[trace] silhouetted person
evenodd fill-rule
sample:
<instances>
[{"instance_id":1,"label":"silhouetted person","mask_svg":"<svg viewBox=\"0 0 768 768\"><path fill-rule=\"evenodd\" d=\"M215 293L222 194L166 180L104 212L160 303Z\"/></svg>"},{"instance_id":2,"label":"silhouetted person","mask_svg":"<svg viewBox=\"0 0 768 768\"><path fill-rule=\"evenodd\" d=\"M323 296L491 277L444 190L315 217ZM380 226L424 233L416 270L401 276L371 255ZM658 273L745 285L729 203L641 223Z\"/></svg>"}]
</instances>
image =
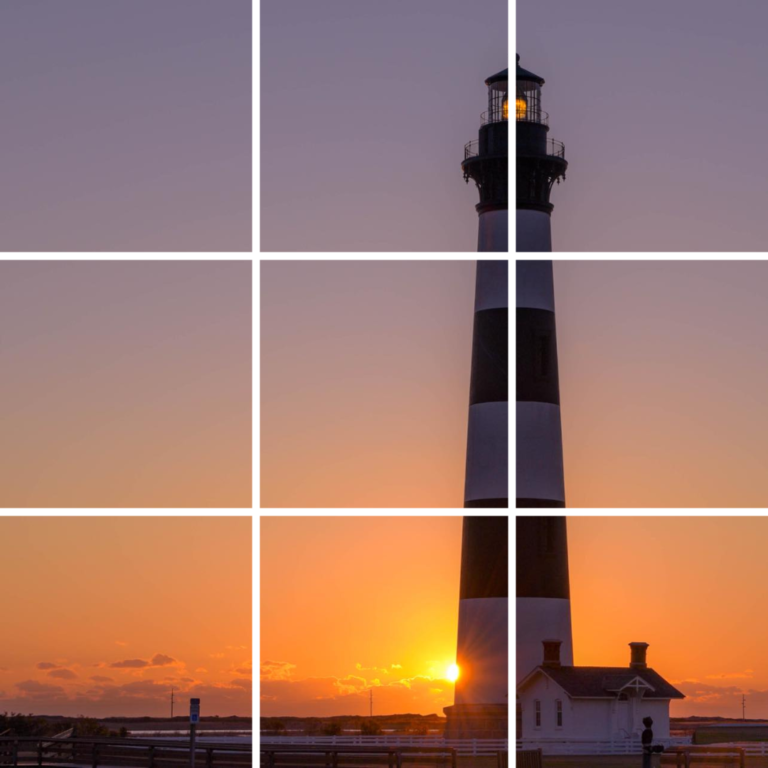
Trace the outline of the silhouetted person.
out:
<instances>
[{"instance_id":1,"label":"silhouetted person","mask_svg":"<svg viewBox=\"0 0 768 768\"><path fill-rule=\"evenodd\" d=\"M652 727L653 721L651 717L647 716L642 721L645 727L642 733L641 738L642 747L643 751L642 768L652 768L652 754L663 751L663 745L653 746L653 734Z\"/></svg>"}]
</instances>

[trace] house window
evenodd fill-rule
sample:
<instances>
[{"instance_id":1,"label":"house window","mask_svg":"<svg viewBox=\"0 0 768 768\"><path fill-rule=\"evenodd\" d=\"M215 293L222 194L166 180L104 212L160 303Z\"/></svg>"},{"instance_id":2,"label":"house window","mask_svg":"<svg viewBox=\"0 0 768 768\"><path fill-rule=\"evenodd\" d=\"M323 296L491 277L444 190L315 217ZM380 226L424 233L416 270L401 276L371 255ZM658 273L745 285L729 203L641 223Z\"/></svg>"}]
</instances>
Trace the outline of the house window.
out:
<instances>
[{"instance_id":1,"label":"house window","mask_svg":"<svg viewBox=\"0 0 768 768\"><path fill-rule=\"evenodd\" d=\"M563 727L563 714L562 701L557 699L555 703L556 715L556 727Z\"/></svg>"},{"instance_id":2,"label":"house window","mask_svg":"<svg viewBox=\"0 0 768 768\"><path fill-rule=\"evenodd\" d=\"M541 726L541 704L540 700L535 700L534 704L535 706L535 727L540 728Z\"/></svg>"}]
</instances>

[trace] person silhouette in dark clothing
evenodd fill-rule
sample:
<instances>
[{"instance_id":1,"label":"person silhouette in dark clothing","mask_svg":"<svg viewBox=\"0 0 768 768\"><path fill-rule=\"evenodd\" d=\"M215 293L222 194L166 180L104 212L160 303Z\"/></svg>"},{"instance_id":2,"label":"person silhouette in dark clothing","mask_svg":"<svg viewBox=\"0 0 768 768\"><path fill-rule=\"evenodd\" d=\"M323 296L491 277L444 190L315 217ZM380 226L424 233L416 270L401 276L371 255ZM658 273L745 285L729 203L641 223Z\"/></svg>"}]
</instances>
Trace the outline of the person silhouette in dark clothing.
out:
<instances>
[{"instance_id":1,"label":"person silhouette in dark clothing","mask_svg":"<svg viewBox=\"0 0 768 768\"><path fill-rule=\"evenodd\" d=\"M652 764L653 744L653 734L652 727L653 721L650 716L646 716L642 721L645 728L642 733L641 738L642 747L643 751L642 768L651 768Z\"/></svg>"}]
</instances>

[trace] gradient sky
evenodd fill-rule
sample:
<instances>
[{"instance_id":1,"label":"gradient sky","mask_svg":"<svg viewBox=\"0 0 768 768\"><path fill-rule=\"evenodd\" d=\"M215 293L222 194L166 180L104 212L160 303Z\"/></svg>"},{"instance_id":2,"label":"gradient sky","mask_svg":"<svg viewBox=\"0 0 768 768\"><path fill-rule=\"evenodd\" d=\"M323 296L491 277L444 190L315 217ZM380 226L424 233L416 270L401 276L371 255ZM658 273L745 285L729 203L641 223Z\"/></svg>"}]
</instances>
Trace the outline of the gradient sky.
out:
<instances>
[{"instance_id":1,"label":"gradient sky","mask_svg":"<svg viewBox=\"0 0 768 768\"><path fill-rule=\"evenodd\" d=\"M768 218L763 214L768 174L768 97L765 91L768 69L764 32L768 24L768 4L754 0L729 4L714 0L647 0L639 4L609 0L517 0L517 48L524 66L545 78L542 108L550 113L551 136L564 142L569 163L567 181L554 189L553 245L559 251L764 251L768 242Z\"/></svg>"},{"instance_id":2,"label":"gradient sky","mask_svg":"<svg viewBox=\"0 0 768 768\"><path fill-rule=\"evenodd\" d=\"M453 704L453 685L444 676L456 657L462 518L458 517L341 517L266 517L261 519L260 707L262 716L291 715L300 716L367 715L369 690L373 687L374 715L413 713L443 715L442 708Z\"/></svg>"},{"instance_id":3,"label":"gradient sky","mask_svg":"<svg viewBox=\"0 0 768 768\"><path fill-rule=\"evenodd\" d=\"M251 518L0 517L0 540L6 543L0 563L0 578L7 587L3 591L3 636L0 663L0 711L77 716L168 716L171 685L177 689L177 714L183 714L190 697L200 697L202 715L251 715Z\"/></svg>"},{"instance_id":4,"label":"gradient sky","mask_svg":"<svg viewBox=\"0 0 768 768\"><path fill-rule=\"evenodd\" d=\"M768 476L765 471L768 443L768 347L765 342L768 325L768 263L764 262L624 262L556 262L554 269L567 505L579 507L763 507L768 506Z\"/></svg>"},{"instance_id":5,"label":"gradient sky","mask_svg":"<svg viewBox=\"0 0 768 768\"><path fill-rule=\"evenodd\" d=\"M261 0L261 250L270 251L477 251L477 192L473 183L465 184L460 167L465 143L477 139L481 113L487 109L487 90L483 80L508 66L507 0L322 0Z\"/></svg>"},{"instance_id":6,"label":"gradient sky","mask_svg":"<svg viewBox=\"0 0 768 768\"><path fill-rule=\"evenodd\" d=\"M475 262L352 261L320 262L261 262L261 505L267 507L462 507L463 501L474 295Z\"/></svg>"},{"instance_id":7,"label":"gradient sky","mask_svg":"<svg viewBox=\"0 0 768 768\"><path fill-rule=\"evenodd\" d=\"M3 177L0 193L0 251L251 251L251 2L242 0L6 0L0 5L0 84L3 97L2 137L0 143Z\"/></svg>"},{"instance_id":8,"label":"gradient sky","mask_svg":"<svg viewBox=\"0 0 768 768\"><path fill-rule=\"evenodd\" d=\"M765 556L768 539L768 519L728 517L651 518L625 517L568 518L569 551L573 621L574 660L577 665L628 666L631 640L649 642L648 663L688 696L671 704L672 716L691 715L741 717L741 694L747 694L747 717L768 718L768 665L764 654L768 636L768 618L763 608L768 600L768 561Z\"/></svg>"},{"instance_id":9,"label":"gradient sky","mask_svg":"<svg viewBox=\"0 0 768 768\"><path fill-rule=\"evenodd\" d=\"M251 263L246 261L192 262L0 261L0 506L6 507L251 507L251 420Z\"/></svg>"}]
</instances>

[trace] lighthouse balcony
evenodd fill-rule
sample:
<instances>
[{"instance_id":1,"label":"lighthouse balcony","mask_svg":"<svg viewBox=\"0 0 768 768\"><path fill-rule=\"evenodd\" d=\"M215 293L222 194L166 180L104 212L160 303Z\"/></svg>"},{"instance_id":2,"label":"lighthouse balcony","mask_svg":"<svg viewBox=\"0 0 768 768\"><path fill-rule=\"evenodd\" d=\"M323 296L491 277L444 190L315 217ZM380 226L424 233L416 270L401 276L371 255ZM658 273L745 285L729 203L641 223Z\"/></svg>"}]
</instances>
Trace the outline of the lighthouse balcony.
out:
<instances>
[{"instance_id":1,"label":"lighthouse balcony","mask_svg":"<svg viewBox=\"0 0 768 768\"><path fill-rule=\"evenodd\" d=\"M529 109L518 106L516 110L516 122L529 123L533 123L548 126L549 124L549 114L543 110L537 109Z\"/></svg>"},{"instance_id":2,"label":"lighthouse balcony","mask_svg":"<svg viewBox=\"0 0 768 768\"><path fill-rule=\"evenodd\" d=\"M564 144L561 142L554 139L547 139L546 151L547 155L564 159Z\"/></svg>"},{"instance_id":3,"label":"lighthouse balcony","mask_svg":"<svg viewBox=\"0 0 768 768\"><path fill-rule=\"evenodd\" d=\"M473 157L479 156L479 140L475 140L467 143L464 148L464 159L465 161Z\"/></svg>"}]
</instances>

